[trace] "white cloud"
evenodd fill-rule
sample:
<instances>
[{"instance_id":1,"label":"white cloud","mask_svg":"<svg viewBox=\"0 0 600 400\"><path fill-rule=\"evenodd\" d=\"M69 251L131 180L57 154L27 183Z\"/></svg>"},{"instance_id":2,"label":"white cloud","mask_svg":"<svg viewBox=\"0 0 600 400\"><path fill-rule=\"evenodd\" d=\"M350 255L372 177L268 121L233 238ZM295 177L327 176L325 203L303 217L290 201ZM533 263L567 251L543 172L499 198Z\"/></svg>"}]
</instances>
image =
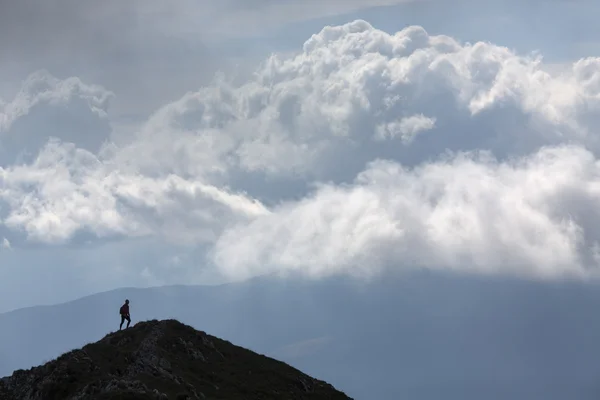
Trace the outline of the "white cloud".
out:
<instances>
[{"instance_id":1,"label":"white cloud","mask_svg":"<svg viewBox=\"0 0 600 400\"><path fill-rule=\"evenodd\" d=\"M10 211L3 221L7 227L24 231L30 239L43 242L60 243L67 241L80 231L89 232L99 237L111 237L117 235L136 236L154 234L168 234L168 239L194 243L213 239L215 229L237 215L242 219L268 212L261 204L245 197L198 181L187 180L172 174L157 178L128 173L85 150L79 149L72 145L51 141L43 150L32 165L16 166L0 170L0 198L9 204Z\"/></svg>"},{"instance_id":2,"label":"white cloud","mask_svg":"<svg viewBox=\"0 0 600 400\"><path fill-rule=\"evenodd\" d=\"M3 238L1 247L4 249L11 249L11 245L10 242L7 238Z\"/></svg>"},{"instance_id":3,"label":"white cloud","mask_svg":"<svg viewBox=\"0 0 600 400\"><path fill-rule=\"evenodd\" d=\"M76 98L84 102L89 110L100 117L105 117L108 109L108 102L112 94L99 86L83 84L79 79L72 77L65 80L59 80L51 75L46 71L42 70L30 75L13 101L9 103L3 103L3 109L0 120L0 131L6 132L17 119L26 115L34 108L40 104L55 105L68 108L72 99Z\"/></svg>"},{"instance_id":4,"label":"white cloud","mask_svg":"<svg viewBox=\"0 0 600 400\"><path fill-rule=\"evenodd\" d=\"M383 140L387 138L393 138L400 137L403 143L407 144L411 143L416 135L421 132L433 129L436 119L427 117L422 114L417 114L412 116L406 117L398 121L393 121L385 124L379 125L376 128L375 138L379 140Z\"/></svg>"},{"instance_id":5,"label":"white cloud","mask_svg":"<svg viewBox=\"0 0 600 400\"><path fill-rule=\"evenodd\" d=\"M346 272L367 276L384 268L404 268L421 267L483 272L511 273L533 276L585 275L588 267L598 267L593 251L600 241L600 230L594 227L600 222L600 215L595 206L600 200L600 163L582 147L546 148L518 161L500 163L485 154L460 156L409 170L394 162L376 161L348 187L326 185L300 202L287 204L269 215L227 230L215 247L214 260L233 276L243 276L280 270L303 271L315 276Z\"/></svg>"},{"instance_id":6,"label":"white cloud","mask_svg":"<svg viewBox=\"0 0 600 400\"><path fill-rule=\"evenodd\" d=\"M327 27L306 41L301 52L292 56L275 55L266 60L251 80L237 86L223 78L156 111L128 142L93 148L75 136L60 136L46 145L32 163L5 166L0 172L0 197L7 205L2 224L35 240L50 243L67 243L83 232L99 237L132 237L152 235L189 245L215 245L208 254L215 267L231 276L240 277L276 270L301 271L316 277L340 272L367 276L387 268L424 267L554 277L566 274L585 275L597 266L598 228L598 144L596 132L600 102L600 58L583 59L561 72L547 73L540 58L518 55L506 48L487 43L464 44L445 36L432 36L416 25L390 35L361 20L344 25ZM75 89L69 98L86 100L85 115L101 110L108 91ZM34 111L29 109L16 117L7 133ZM60 92L65 84L51 81L50 93ZM103 113L95 121L102 127ZM77 81L78 88L92 88Z\"/></svg>"},{"instance_id":7,"label":"white cloud","mask_svg":"<svg viewBox=\"0 0 600 400\"><path fill-rule=\"evenodd\" d=\"M592 131L599 104L593 66L600 65L600 59L591 59L575 64L568 74L552 75L541 68L541 60L517 55L505 48L485 43L463 45L446 36L429 36L421 27L409 27L393 35L374 29L362 20L337 27L327 27L304 43L304 51L293 57L271 56L258 71L254 80L235 87L222 79L214 85L189 94L157 112L142 131L135 151L153 154L139 163L153 169L169 168L178 173L216 173L231 174L236 171L253 171L281 177L302 176L307 179L349 180L363 169L368 162L378 157L390 158L411 165L446 151L490 149L500 158L515 155L526 155L540 146L573 140L597 151ZM412 142L410 148L398 149L391 144L373 139L385 132L400 132L392 138L402 143ZM415 135L421 130L431 128L438 126L435 140L429 135ZM581 63L589 64L586 76ZM343 163L346 173L338 171Z\"/></svg>"},{"instance_id":8,"label":"white cloud","mask_svg":"<svg viewBox=\"0 0 600 400\"><path fill-rule=\"evenodd\" d=\"M111 130L107 115L108 108L112 93L99 86L85 84L75 77L60 80L52 76L46 71L39 71L29 76L23 83L22 88L11 102L0 102L0 166L16 162L31 161L46 143L49 137L55 137L75 144L79 147L96 152L108 138Z\"/></svg>"}]
</instances>

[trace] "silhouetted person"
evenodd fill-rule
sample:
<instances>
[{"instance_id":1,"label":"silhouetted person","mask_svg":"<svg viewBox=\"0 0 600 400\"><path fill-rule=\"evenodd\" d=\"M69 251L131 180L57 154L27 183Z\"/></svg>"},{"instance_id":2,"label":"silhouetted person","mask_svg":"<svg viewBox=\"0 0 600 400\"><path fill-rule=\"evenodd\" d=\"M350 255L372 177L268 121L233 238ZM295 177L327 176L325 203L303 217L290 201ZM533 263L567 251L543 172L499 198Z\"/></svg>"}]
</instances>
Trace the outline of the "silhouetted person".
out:
<instances>
[{"instance_id":1,"label":"silhouetted person","mask_svg":"<svg viewBox=\"0 0 600 400\"><path fill-rule=\"evenodd\" d=\"M127 324L126 328L128 328L131 322L129 310L129 301L130 300L126 299L124 304L122 305L120 309L121 321L119 330L121 330L123 324L125 320L127 320Z\"/></svg>"}]
</instances>

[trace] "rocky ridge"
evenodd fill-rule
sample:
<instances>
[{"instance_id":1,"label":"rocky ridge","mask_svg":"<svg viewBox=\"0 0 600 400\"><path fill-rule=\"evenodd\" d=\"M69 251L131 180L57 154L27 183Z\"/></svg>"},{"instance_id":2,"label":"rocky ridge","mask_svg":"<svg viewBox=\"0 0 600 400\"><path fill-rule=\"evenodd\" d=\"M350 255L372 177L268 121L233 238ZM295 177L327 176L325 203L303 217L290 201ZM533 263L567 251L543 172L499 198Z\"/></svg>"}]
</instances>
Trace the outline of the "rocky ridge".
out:
<instances>
[{"instance_id":1,"label":"rocky ridge","mask_svg":"<svg viewBox=\"0 0 600 400\"><path fill-rule=\"evenodd\" d=\"M311 377L284 363L248 350L173 320L139 322L129 329L109 334L99 341L69 352L43 365L26 370L17 370L11 376L0 379L0 400L103 399L191 399L320 399L343 400L350 398L327 383Z\"/></svg>"}]
</instances>

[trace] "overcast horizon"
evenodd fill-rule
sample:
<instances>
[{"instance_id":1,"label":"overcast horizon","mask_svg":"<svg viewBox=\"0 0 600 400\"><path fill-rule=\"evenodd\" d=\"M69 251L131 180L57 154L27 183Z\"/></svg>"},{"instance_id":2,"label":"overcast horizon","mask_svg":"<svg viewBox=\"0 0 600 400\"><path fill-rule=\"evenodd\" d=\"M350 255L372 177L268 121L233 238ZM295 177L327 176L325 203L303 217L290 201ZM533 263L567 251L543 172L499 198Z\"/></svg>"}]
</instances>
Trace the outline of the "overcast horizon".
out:
<instances>
[{"instance_id":1,"label":"overcast horizon","mask_svg":"<svg viewBox=\"0 0 600 400\"><path fill-rule=\"evenodd\" d=\"M59 0L41 2L29 0L1 4L0 8L0 312L40 304L53 304L116 288L229 282L269 273L292 272L314 279L341 275L364 279L415 268L542 280L597 279L600 259L600 174L598 128L600 98L600 27L594 21L600 6L590 1L458 1L330 0L298 2L246 1L161 1L102 2Z\"/></svg>"}]
</instances>

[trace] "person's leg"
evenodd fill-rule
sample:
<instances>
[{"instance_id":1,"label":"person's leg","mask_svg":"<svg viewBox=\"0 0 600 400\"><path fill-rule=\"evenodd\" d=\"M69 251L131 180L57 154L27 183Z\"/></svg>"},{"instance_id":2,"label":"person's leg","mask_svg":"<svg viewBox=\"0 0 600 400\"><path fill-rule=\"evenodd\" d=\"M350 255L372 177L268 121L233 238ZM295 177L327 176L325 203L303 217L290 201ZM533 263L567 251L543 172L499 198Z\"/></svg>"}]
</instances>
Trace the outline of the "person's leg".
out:
<instances>
[{"instance_id":1,"label":"person's leg","mask_svg":"<svg viewBox=\"0 0 600 400\"><path fill-rule=\"evenodd\" d=\"M120 331L122 328L122 326L125 320L125 316L123 315L121 315L121 321L119 329Z\"/></svg>"},{"instance_id":2,"label":"person's leg","mask_svg":"<svg viewBox=\"0 0 600 400\"><path fill-rule=\"evenodd\" d=\"M126 318L127 320L127 327L128 329L131 321L131 320L129 315L128 314Z\"/></svg>"}]
</instances>

